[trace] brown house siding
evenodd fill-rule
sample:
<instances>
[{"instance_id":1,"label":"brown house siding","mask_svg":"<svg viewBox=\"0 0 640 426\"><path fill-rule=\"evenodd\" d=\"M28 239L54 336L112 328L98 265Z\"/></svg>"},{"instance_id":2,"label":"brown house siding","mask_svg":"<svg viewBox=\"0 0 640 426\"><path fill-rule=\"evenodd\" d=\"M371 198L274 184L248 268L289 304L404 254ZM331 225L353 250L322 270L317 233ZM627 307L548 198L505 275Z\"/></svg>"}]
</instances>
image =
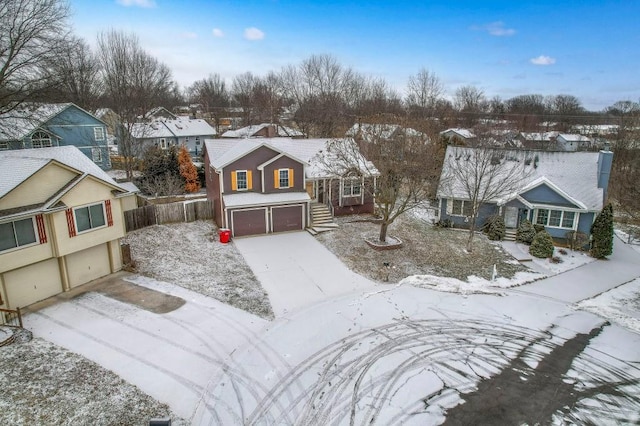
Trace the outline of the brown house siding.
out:
<instances>
[{"instance_id":1,"label":"brown house siding","mask_svg":"<svg viewBox=\"0 0 640 426\"><path fill-rule=\"evenodd\" d=\"M253 191L260 192L262 184L259 171L257 170L257 166L278 155L278 153L266 147L261 147L247 155L224 167L223 171L224 181L224 193L228 194L233 192L231 186L231 172L238 170L252 170L252 185Z\"/></svg>"},{"instance_id":2,"label":"brown house siding","mask_svg":"<svg viewBox=\"0 0 640 426\"><path fill-rule=\"evenodd\" d=\"M334 208L334 213L336 216L352 214L374 213L375 207L372 193L373 183L370 179L365 179L365 186L363 187L364 195L364 203L361 202L362 198L360 197L342 197L342 207L340 204L340 190L341 180L331 180L331 202Z\"/></svg>"},{"instance_id":3,"label":"brown house siding","mask_svg":"<svg viewBox=\"0 0 640 426\"><path fill-rule=\"evenodd\" d=\"M287 192L306 191L304 184L304 168L302 164L288 157L284 156L271 163L264 168L265 189L264 193ZM276 188L274 181L274 169L293 169L293 180L291 188Z\"/></svg>"}]
</instances>

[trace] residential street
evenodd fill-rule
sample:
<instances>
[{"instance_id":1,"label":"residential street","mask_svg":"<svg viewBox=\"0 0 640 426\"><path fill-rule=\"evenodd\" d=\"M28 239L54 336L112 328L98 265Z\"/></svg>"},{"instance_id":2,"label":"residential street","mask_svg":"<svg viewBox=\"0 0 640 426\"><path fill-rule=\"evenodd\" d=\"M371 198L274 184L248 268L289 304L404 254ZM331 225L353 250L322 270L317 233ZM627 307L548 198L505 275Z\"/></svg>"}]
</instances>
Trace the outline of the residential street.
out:
<instances>
[{"instance_id":1,"label":"residential street","mask_svg":"<svg viewBox=\"0 0 640 426\"><path fill-rule=\"evenodd\" d=\"M182 298L187 303L170 313L156 314L93 292L26 316L27 327L37 335L80 353L119 374L194 424L423 424L459 423L474 417L478 424L494 424L499 418L518 423L640 422L640 335L585 311L576 311L572 302L586 298L640 276L640 254L617 242L611 260L594 262L571 271L507 291L507 296L445 293L403 285L377 285L352 273L311 237L301 232L234 241L268 292L277 318L271 323L187 290L141 277L132 279L138 285ZM288 245L296 243L318 250L313 256L300 256ZM486 417L476 417L480 406ZM292 291L306 284L303 292Z\"/></svg>"}]
</instances>

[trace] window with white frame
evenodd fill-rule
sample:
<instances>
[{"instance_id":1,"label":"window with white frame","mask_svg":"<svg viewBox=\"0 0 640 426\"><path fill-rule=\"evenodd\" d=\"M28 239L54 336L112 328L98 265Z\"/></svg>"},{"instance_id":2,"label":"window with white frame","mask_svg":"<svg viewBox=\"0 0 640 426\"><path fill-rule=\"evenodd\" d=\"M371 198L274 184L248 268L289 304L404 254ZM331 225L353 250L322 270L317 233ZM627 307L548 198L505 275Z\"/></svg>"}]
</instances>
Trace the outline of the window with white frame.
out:
<instances>
[{"instance_id":1,"label":"window with white frame","mask_svg":"<svg viewBox=\"0 0 640 426\"><path fill-rule=\"evenodd\" d=\"M471 207L472 205L471 201L465 200L457 200L448 200L452 203L451 208L451 215L456 216L472 216L472 211Z\"/></svg>"},{"instance_id":2,"label":"window with white frame","mask_svg":"<svg viewBox=\"0 0 640 426\"><path fill-rule=\"evenodd\" d=\"M560 228L573 229L576 215L575 212L559 210L545 209L537 209L535 223L541 225L552 227Z\"/></svg>"},{"instance_id":3,"label":"window with white frame","mask_svg":"<svg viewBox=\"0 0 640 426\"><path fill-rule=\"evenodd\" d=\"M29 219L24 219L0 224L0 252L3 251L34 244L38 242L36 231L33 218L27 218Z\"/></svg>"},{"instance_id":4,"label":"window with white frame","mask_svg":"<svg viewBox=\"0 0 640 426\"><path fill-rule=\"evenodd\" d=\"M362 190L362 186L360 178L351 178L343 180L343 197L352 197L361 196Z\"/></svg>"},{"instance_id":5,"label":"window with white frame","mask_svg":"<svg viewBox=\"0 0 640 426\"><path fill-rule=\"evenodd\" d=\"M289 180L289 169L279 169L279 188L286 188L290 187Z\"/></svg>"},{"instance_id":6,"label":"window with white frame","mask_svg":"<svg viewBox=\"0 0 640 426\"><path fill-rule=\"evenodd\" d=\"M195 136L195 143L198 147L200 144L200 138L199 136Z\"/></svg>"},{"instance_id":7,"label":"window with white frame","mask_svg":"<svg viewBox=\"0 0 640 426\"><path fill-rule=\"evenodd\" d=\"M95 127L93 128L94 134L94 140L97 141L104 141L105 139L105 131L103 127Z\"/></svg>"},{"instance_id":8,"label":"window with white frame","mask_svg":"<svg viewBox=\"0 0 640 426\"><path fill-rule=\"evenodd\" d=\"M51 136L44 132L36 132L31 136L32 146L34 148L38 148L51 147L52 145Z\"/></svg>"},{"instance_id":9,"label":"window with white frame","mask_svg":"<svg viewBox=\"0 0 640 426\"><path fill-rule=\"evenodd\" d=\"M166 139L162 138L160 140L160 145L161 149L167 149L167 146Z\"/></svg>"},{"instance_id":10,"label":"window with white frame","mask_svg":"<svg viewBox=\"0 0 640 426\"><path fill-rule=\"evenodd\" d=\"M105 217L104 204L101 203L91 205L74 209L74 213L77 232L81 232L102 227L106 225Z\"/></svg>"},{"instance_id":11,"label":"window with white frame","mask_svg":"<svg viewBox=\"0 0 640 426\"><path fill-rule=\"evenodd\" d=\"M247 190L248 188L247 171L245 170L239 170L241 171L236 171L236 189L239 190Z\"/></svg>"},{"instance_id":12,"label":"window with white frame","mask_svg":"<svg viewBox=\"0 0 640 426\"><path fill-rule=\"evenodd\" d=\"M102 161L102 150L101 148L93 147L95 148L91 148L92 159L94 163L101 163Z\"/></svg>"}]
</instances>

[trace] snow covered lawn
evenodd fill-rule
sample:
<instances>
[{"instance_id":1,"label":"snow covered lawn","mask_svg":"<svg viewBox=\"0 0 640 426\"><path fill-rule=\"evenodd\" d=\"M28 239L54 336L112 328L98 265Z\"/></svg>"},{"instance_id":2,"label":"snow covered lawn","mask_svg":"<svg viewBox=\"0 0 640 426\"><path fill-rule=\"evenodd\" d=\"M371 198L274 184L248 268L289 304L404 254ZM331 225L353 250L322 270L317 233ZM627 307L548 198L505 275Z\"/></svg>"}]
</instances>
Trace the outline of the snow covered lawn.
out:
<instances>
[{"instance_id":1,"label":"snow covered lawn","mask_svg":"<svg viewBox=\"0 0 640 426\"><path fill-rule=\"evenodd\" d=\"M129 244L137 272L143 275L174 284L213 298L267 319L273 318L273 312L266 293L251 270L233 244L223 244L219 242L217 227L211 221L197 221L189 223L182 223L163 225L156 225L131 232L124 238L124 242Z\"/></svg>"},{"instance_id":2,"label":"snow covered lawn","mask_svg":"<svg viewBox=\"0 0 640 426\"><path fill-rule=\"evenodd\" d=\"M623 285L590 299L584 300L577 304L578 309L589 311L620 325L636 332L640 334L640 277L629 283Z\"/></svg>"},{"instance_id":3,"label":"snow covered lawn","mask_svg":"<svg viewBox=\"0 0 640 426\"><path fill-rule=\"evenodd\" d=\"M175 424L187 424L172 412L166 404L159 403L111 371L75 353L40 338L35 338L27 343L15 343L0 348L0 383L2 383L2 397L0 397L0 424L6 425L25 424L82 424L107 425L148 424L149 419L170 416Z\"/></svg>"}]
</instances>

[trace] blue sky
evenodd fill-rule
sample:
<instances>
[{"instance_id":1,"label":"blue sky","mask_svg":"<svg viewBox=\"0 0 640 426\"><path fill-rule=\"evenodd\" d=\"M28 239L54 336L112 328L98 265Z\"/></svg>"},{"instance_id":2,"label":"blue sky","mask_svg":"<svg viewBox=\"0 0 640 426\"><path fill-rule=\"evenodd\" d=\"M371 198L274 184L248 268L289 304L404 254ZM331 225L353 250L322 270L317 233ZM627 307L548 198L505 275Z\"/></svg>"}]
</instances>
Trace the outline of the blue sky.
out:
<instances>
[{"instance_id":1,"label":"blue sky","mask_svg":"<svg viewBox=\"0 0 640 426\"><path fill-rule=\"evenodd\" d=\"M332 54L342 64L365 74L386 79L388 83L402 93L409 77L423 67L437 74L444 83L450 97L460 85L473 85L482 89L489 98L498 95L504 99L523 94L569 94L578 97L587 109L599 110L619 100L640 101L640 0L529 1L454 1L358 1L250 0L234 1L190 0L70 0L75 33L93 44L99 31L115 28L137 33L144 48L171 68L175 79L184 87L212 73L218 73L230 82L235 75L249 71L259 76L290 64L297 64L313 54Z\"/></svg>"}]
</instances>

